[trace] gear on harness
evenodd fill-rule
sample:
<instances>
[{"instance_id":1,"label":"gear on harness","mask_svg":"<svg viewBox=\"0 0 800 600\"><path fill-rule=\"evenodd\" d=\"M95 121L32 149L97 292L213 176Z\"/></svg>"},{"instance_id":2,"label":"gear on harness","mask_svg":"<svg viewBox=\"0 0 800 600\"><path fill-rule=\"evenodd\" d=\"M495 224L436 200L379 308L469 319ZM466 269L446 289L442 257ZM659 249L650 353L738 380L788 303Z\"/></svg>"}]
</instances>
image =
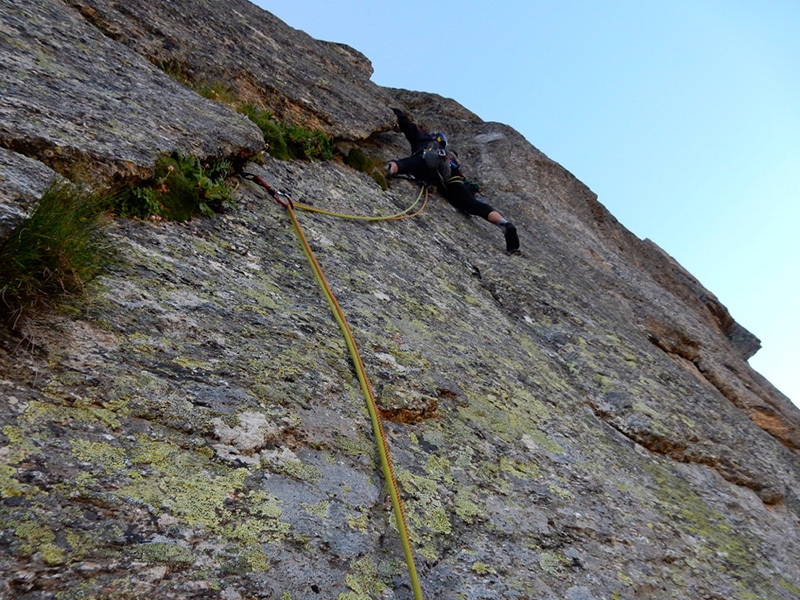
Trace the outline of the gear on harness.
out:
<instances>
[{"instance_id":1,"label":"gear on harness","mask_svg":"<svg viewBox=\"0 0 800 600\"><path fill-rule=\"evenodd\" d=\"M436 174L443 184L451 177L453 164L455 157L447 149L447 142L444 134L436 133L434 138L429 142L422 152L423 159L431 174Z\"/></svg>"},{"instance_id":2,"label":"gear on harness","mask_svg":"<svg viewBox=\"0 0 800 600\"><path fill-rule=\"evenodd\" d=\"M462 177L465 186L475 195L478 201L484 201L476 196L481 192L481 188L480 184L466 177Z\"/></svg>"}]
</instances>

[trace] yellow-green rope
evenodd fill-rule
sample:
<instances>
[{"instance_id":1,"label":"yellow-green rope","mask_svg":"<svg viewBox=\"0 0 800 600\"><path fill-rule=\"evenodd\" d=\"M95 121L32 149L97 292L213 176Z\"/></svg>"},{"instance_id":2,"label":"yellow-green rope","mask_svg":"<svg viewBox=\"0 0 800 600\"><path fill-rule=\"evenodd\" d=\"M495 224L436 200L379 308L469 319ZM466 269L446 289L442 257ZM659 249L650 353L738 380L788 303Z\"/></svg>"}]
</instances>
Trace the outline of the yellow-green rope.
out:
<instances>
[{"instance_id":1,"label":"yellow-green rope","mask_svg":"<svg viewBox=\"0 0 800 600\"><path fill-rule=\"evenodd\" d=\"M424 209L428 199L427 188L423 185L414 203L404 210L398 213L390 215L362 216L335 212L309 205L297 202L292 202L294 208L306 211L344 219L366 221L375 221L400 220L414 217L421 213ZM416 212L410 213L420 201L424 194L424 200L422 205Z\"/></svg>"},{"instance_id":2,"label":"yellow-green rope","mask_svg":"<svg viewBox=\"0 0 800 600\"><path fill-rule=\"evenodd\" d=\"M415 599L422 600L422 594L417 574L407 526L398 487L377 406L363 363L354 338L341 308L324 276L321 268L301 228L291 204L287 204L287 209L298 237L315 274L316 279L322 290L347 343L351 358L355 366L360 385L366 400L375 435L378 440L378 448L385 479L388 485L397 525L400 535Z\"/></svg>"},{"instance_id":3,"label":"yellow-green rope","mask_svg":"<svg viewBox=\"0 0 800 600\"><path fill-rule=\"evenodd\" d=\"M344 336L352 360L356 370L358 380L366 401L378 447L383 473L388 486L396 522L407 565L411 585L415 600L423 600L422 593L416 569L408 528L396 478L375 398L353 335L344 314L329 285L297 218L294 207L298 206L287 197L279 198L280 194L259 177L250 175L248 178L260 184L282 205L286 208L304 252L312 268L315 277ZM423 210L428 199L427 190L423 187L414 204L403 212L386 217L375 217L361 218L318 210L313 211L344 218L356 218L360 220L396 220L414 216ZM419 201L425 192L425 203L416 213L408 214Z\"/></svg>"}]
</instances>

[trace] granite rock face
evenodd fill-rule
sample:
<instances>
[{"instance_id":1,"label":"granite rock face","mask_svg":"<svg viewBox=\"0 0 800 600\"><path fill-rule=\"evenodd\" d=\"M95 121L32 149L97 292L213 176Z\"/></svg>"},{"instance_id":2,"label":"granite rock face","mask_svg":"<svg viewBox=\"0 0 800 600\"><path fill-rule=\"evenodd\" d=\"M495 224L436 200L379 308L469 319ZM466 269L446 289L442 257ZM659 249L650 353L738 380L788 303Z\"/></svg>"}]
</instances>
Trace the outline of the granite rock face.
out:
<instances>
[{"instance_id":1,"label":"granite rock face","mask_svg":"<svg viewBox=\"0 0 800 600\"><path fill-rule=\"evenodd\" d=\"M86 172L99 177L133 177L146 175L158 154L175 150L207 157L251 157L264 146L260 131L253 123L224 105L201 98L138 55L110 39L63 2L52 0L32 3L22 0L2 0L3 43L0 55L0 82L3 92L0 101L0 146L38 160L61 174Z\"/></svg>"},{"instance_id":2,"label":"granite rock face","mask_svg":"<svg viewBox=\"0 0 800 600\"><path fill-rule=\"evenodd\" d=\"M360 139L381 128L388 129L393 122L393 115L386 110L387 96L382 89L369 81L373 67L364 55L346 45L315 40L303 32L288 27L273 15L244 0L228 3L206 0L172 3L132 0L124 3L105 0L65 0L110 37L124 44L153 63L179 73L195 84L221 85L234 91L236 96L271 110L281 118L318 128L338 137Z\"/></svg>"},{"instance_id":3,"label":"granite rock face","mask_svg":"<svg viewBox=\"0 0 800 600\"><path fill-rule=\"evenodd\" d=\"M154 67L168 65L206 83L225 75L238 94L306 127L324 127L343 151L354 146L385 160L406 154L406 141L392 127L391 105L448 134L471 177L482 184L487 200L518 225L523 253L507 257L499 229L459 213L434 192L420 216L402 221L358 221L300 212L298 219L353 330L382 412L425 597L484 599L800 598L800 411L746 363L759 341L731 317L723 303L652 241L638 239L618 223L584 184L505 125L485 122L453 100L425 93L379 88L369 81L369 62L355 50L309 38L247 2L50 0L34 3L1 0L0 201L12 229L52 178L89 174L97 185L144 176L160 152L177 148L203 156L247 159L262 147L259 130L228 107L204 99ZM412 595L367 413L343 338L325 303L284 208L253 183L241 181L234 211L181 224L116 219L110 226L121 258L81 297L28 323L34 346L0 332L0 598L409 599ZM298 201L346 214L393 214L411 205L421 192L413 181L395 180L388 191L342 162L284 162L267 158L246 167Z\"/></svg>"},{"instance_id":4,"label":"granite rock face","mask_svg":"<svg viewBox=\"0 0 800 600\"><path fill-rule=\"evenodd\" d=\"M25 218L36 204L43 193L50 184L63 179L54 171L39 161L0 147L0 240L5 239Z\"/></svg>"}]
</instances>

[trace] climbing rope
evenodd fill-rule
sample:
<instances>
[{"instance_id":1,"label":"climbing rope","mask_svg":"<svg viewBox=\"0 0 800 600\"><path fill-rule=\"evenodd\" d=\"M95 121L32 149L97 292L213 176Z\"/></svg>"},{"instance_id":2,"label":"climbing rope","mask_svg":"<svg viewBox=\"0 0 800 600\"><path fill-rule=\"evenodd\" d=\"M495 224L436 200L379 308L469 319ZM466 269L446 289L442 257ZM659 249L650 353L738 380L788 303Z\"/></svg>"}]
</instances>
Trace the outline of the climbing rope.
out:
<instances>
[{"instance_id":1,"label":"climbing rope","mask_svg":"<svg viewBox=\"0 0 800 600\"><path fill-rule=\"evenodd\" d=\"M414 203L399 213L388 215L365 216L339 213L293 201L293 208L344 219L366 221L380 221L399 220L412 218L420 214L424 209L428 200L428 187L422 186L418 195ZM421 207L415 212L411 212L417 205L424 196L424 200Z\"/></svg>"},{"instance_id":2,"label":"climbing rope","mask_svg":"<svg viewBox=\"0 0 800 600\"><path fill-rule=\"evenodd\" d=\"M389 490L397 527L399 532L415 600L423 600L411 546L410 537L397 482L376 401L354 338L341 307L334 295L296 217L295 209L302 206L293 202L289 196L274 189L261 177L248 173L242 173L243 177L260 185L280 204L287 210L297 236L314 273L316 279L343 334L355 368L360 386L366 400L368 410L376 439L383 472ZM406 214L418 203L423 191L414 204L404 212L388 217L382 217L383 220L396 220L414 215ZM424 198L427 202L427 191Z\"/></svg>"}]
</instances>

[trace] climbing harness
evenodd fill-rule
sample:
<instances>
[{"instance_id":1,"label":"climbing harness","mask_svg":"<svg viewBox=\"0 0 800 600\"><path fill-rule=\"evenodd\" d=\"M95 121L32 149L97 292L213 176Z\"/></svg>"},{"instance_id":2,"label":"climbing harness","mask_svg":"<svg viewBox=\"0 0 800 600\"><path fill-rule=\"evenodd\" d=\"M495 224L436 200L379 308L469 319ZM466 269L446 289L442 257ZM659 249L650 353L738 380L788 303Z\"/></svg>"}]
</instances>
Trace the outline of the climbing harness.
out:
<instances>
[{"instance_id":1,"label":"climbing harness","mask_svg":"<svg viewBox=\"0 0 800 600\"><path fill-rule=\"evenodd\" d=\"M465 183L465 178L462 176L458 175L448 178L445 182L445 186L452 183Z\"/></svg>"},{"instance_id":2,"label":"climbing harness","mask_svg":"<svg viewBox=\"0 0 800 600\"><path fill-rule=\"evenodd\" d=\"M389 490L395 518L407 564L411 584L415 600L422 600L423 597L418 578L411 545L409 532L398 487L376 401L354 338L341 307L336 299L310 246L296 217L295 208L306 210L313 207L294 202L289 196L276 190L261 177L250 173L242 173L242 177L261 186L281 205L286 209L305 254L312 268L316 279L343 334L355 368L360 386L365 397L378 447L382 468ZM418 203L423 191L410 208L398 214L382 217L373 217L368 220L395 220L419 214L424 206L412 215L407 213ZM340 215L317 209L314 212L350 218L358 218L348 215ZM427 201L427 190L424 199Z\"/></svg>"}]
</instances>

